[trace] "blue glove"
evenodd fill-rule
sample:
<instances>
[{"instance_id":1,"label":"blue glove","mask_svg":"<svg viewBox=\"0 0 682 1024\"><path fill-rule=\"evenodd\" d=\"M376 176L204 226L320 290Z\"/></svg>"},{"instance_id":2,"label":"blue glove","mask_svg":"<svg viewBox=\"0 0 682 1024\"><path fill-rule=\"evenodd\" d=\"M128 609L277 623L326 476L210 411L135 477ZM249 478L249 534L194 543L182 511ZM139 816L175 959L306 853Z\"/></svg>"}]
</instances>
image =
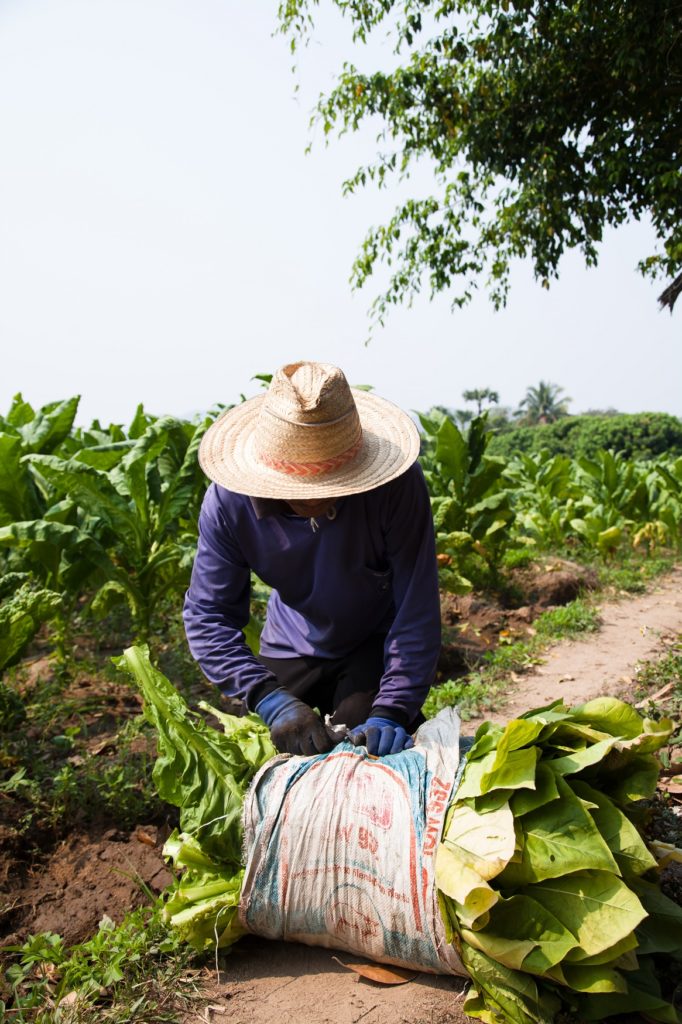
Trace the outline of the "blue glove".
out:
<instances>
[{"instance_id":1,"label":"blue glove","mask_svg":"<svg viewBox=\"0 0 682 1024\"><path fill-rule=\"evenodd\" d=\"M365 745L369 754L381 756L398 753L414 746L414 742L410 734L401 726L389 719L382 717L371 716L365 722L349 732L348 740L355 745Z\"/></svg>"},{"instance_id":2,"label":"blue glove","mask_svg":"<svg viewBox=\"0 0 682 1024\"><path fill-rule=\"evenodd\" d=\"M274 745L281 752L308 756L329 751L334 746L319 716L303 701L289 693L283 688L278 688L262 699L256 706L255 710L269 727Z\"/></svg>"}]
</instances>

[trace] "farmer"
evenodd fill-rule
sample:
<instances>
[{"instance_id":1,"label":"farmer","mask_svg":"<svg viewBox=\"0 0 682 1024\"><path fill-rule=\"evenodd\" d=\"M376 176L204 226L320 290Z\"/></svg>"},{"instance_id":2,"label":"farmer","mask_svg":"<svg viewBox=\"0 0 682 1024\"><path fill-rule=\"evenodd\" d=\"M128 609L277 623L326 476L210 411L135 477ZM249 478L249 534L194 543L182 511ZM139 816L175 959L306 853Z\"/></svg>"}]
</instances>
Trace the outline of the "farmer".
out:
<instances>
[{"instance_id":1,"label":"farmer","mask_svg":"<svg viewBox=\"0 0 682 1024\"><path fill-rule=\"evenodd\" d=\"M420 436L408 415L388 401L349 386L341 369L320 362L298 362L280 368L265 393L228 410L203 436L199 454L201 466L211 481L200 512L198 548L184 607L184 622L190 649L209 681L263 718L279 751L307 755L329 751L338 740L319 716L331 715L329 726L348 726L348 739L376 755L394 754L412 745L411 732L421 719L420 708L434 678L440 643L440 614L433 526L427 489L417 458ZM272 588L257 658L251 653L242 631L249 620L251 570Z\"/></svg>"}]
</instances>

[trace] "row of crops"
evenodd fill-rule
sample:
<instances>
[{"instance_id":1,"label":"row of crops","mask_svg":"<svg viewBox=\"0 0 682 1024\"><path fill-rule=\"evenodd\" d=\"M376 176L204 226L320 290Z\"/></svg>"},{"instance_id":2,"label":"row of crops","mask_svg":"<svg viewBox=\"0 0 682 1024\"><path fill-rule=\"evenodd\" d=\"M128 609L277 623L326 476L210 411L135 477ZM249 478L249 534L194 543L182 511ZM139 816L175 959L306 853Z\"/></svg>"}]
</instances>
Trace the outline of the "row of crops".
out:
<instances>
[{"instance_id":1,"label":"row of crops","mask_svg":"<svg viewBox=\"0 0 682 1024\"><path fill-rule=\"evenodd\" d=\"M627 459L612 451L598 451L592 458L550 454L545 451L508 458L485 454L491 439L484 416L474 420L465 437L446 416L421 416L424 435L422 462L431 495L442 581L445 588L463 592L471 587L470 573L479 571L482 562L493 581L505 556L514 549L540 552L574 550L590 557L612 558L625 548L638 548L650 553L657 547L679 550L682 539L682 457L662 457L655 460Z\"/></svg>"},{"instance_id":2,"label":"row of crops","mask_svg":"<svg viewBox=\"0 0 682 1024\"><path fill-rule=\"evenodd\" d=\"M103 617L118 604L128 608L132 638L153 642L154 627L168 601L178 603L187 585L195 549L198 514L206 483L197 462L198 442L218 410L192 421L146 413L141 405L128 428L94 422L87 428L76 425L77 397L35 409L18 394L0 425L0 669L13 660L44 619L53 620L57 648L65 656L69 625L75 614ZM682 457L634 461L607 450L579 460L543 452L507 458L486 454L490 438L485 416L475 419L465 436L446 415L434 413L420 416L423 438L421 461L431 494L442 588L462 593L481 581L494 586L504 559L514 552L575 551L607 559L627 548L680 548L682 541Z\"/></svg>"}]
</instances>

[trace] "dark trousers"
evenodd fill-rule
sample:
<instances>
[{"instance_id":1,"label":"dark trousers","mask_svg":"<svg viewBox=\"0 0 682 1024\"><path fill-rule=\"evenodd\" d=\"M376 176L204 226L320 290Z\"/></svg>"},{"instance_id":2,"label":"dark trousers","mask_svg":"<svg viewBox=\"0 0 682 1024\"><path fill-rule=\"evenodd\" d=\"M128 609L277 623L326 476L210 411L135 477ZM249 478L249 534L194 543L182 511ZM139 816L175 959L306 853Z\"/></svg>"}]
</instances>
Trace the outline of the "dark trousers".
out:
<instances>
[{"instance_id":1,"label":"dark trousers","mask_svg":"<svg viewBox=\"0 0 682 1024\"><path fill-rule=\"evenodd\" d=\"M376 635L371 637L360 646L345 657L330 659L309 656L292 658L271 658L260 655L259 660L276 677L279 684L313 708L317 708L323 717L329 713L333 725L344 724L352 729L365 721L369 715L384 671L384 635Z\"/></svg>"}]
</instances>

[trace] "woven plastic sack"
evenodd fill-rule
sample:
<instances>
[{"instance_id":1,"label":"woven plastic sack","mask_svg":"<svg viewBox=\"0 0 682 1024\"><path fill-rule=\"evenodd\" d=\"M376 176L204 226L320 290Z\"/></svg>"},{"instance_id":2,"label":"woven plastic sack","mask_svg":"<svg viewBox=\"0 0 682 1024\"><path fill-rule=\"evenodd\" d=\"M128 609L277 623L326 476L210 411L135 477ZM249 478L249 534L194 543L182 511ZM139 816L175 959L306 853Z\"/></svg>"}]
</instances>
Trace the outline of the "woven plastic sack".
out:
<instances>
[{"instance_id":1,"label":"woven plastic sack","mask_svg":"<svg viewBox=\"0 0 682 1024\"><path fill-rule=\"evenodd\" d=\"M446 940L439 909L435 878L435 858L450 797L459 772L459 718L450 708L419 728L413 749L385 758L371 758L365 750L344 742L328 754L310 758L281 756L267 763L255 778L244 805L245 875L240 906L240 921L248 931L266 937L340 949L385 963L431 972L468 975L452 946Z\"/></svg>"}]
</instances>

